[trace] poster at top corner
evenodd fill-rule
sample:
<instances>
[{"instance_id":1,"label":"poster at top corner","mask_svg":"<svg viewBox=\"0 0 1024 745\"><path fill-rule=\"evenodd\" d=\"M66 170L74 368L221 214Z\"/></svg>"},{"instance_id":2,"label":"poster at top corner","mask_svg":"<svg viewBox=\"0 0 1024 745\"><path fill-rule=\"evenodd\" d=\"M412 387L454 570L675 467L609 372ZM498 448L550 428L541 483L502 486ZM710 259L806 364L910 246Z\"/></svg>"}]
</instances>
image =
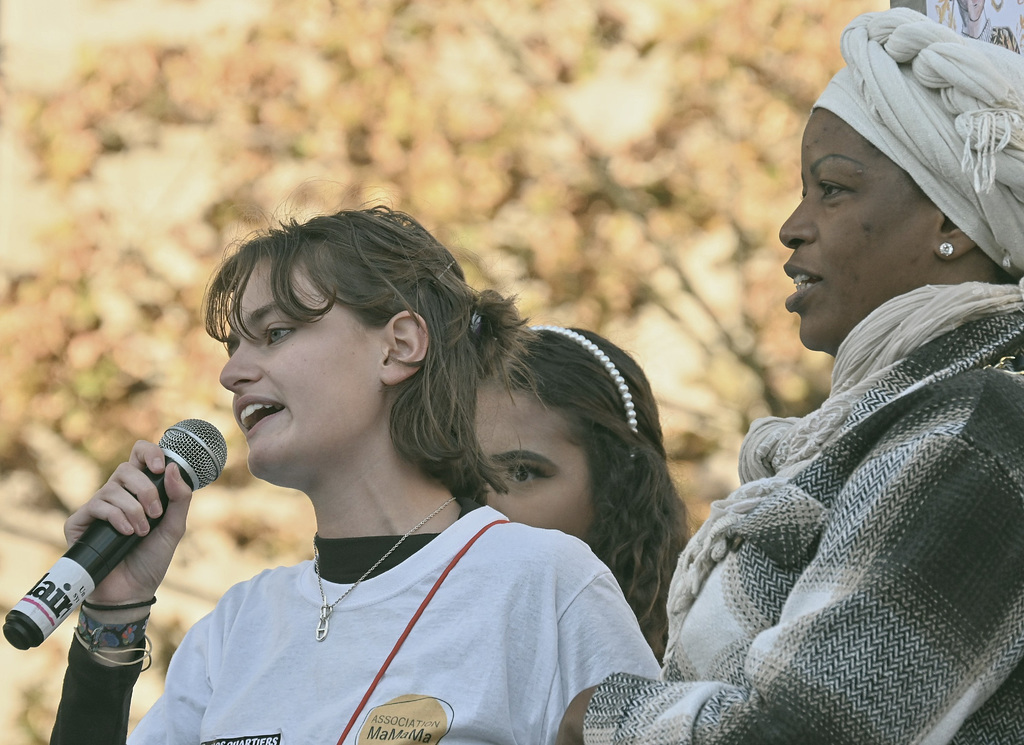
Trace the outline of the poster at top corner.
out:
<instances>
[{"instance_id":1,"label":"poster at top corner","mask_svg":"<svg viewBox=\"0 0 1024 745\"><path fill-rule=\"evenodd\" d=\"M1024 45L1024 0L926 0L926 11L929 18L950 27L963 36L979 39L1000 45L1018 53Z\"/></svg>"}]
</instances>

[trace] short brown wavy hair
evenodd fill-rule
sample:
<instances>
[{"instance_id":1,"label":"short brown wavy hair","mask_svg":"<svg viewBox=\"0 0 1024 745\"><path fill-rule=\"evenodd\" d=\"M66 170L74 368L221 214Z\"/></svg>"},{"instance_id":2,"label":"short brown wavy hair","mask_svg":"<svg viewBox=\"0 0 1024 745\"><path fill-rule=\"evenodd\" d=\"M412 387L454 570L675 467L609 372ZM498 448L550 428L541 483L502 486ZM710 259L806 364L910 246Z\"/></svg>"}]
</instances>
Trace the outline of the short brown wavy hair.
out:
<instances>
[{"instance_id":1,"label":"short brown wavy hair","mask_svg":"<svg viewBox=\"0 0 1024 745\"><path fill-rule=\"evenodd\" d=\"M245 242L225 259L208 286L204 303L206 331L225 344L232 334L249 335L239 303L256 267L269 266L272 295L281 310L299 321L316 321L338 302L355 313L368 327L379 328L404 309L417 315L426 325L430 344L419 371L399 385L390 412L390 435L397 453L448 487L454 496L481 500L485 488L505 489L500 474L482 453L475 431L476 390L481 380L497 375L504 378L520 351L525 332L513 300L488 289L479 293L466 283L464 273L450 251L410 215L381 206L315 217L304 223L289 221ZM313 285L321 301L295 288L297 271Z\"/></svg>"}]
</instances>

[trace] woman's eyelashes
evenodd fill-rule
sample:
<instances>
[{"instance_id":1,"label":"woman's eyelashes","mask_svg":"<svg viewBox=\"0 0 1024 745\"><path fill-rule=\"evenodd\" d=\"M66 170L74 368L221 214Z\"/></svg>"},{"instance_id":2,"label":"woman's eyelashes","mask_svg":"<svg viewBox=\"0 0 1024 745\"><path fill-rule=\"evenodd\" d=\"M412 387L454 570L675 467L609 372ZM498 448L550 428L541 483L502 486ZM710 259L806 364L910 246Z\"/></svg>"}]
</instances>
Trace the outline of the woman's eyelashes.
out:
<instances>
[{"instance_id":1,"label":"woman's eyelashes","mask_svg":"<svg viewBox=\"0 0 1024 745\"><path fill-rule=\"evenodd\" d=\"M551 478L555 471L554 465L546 459L540 459L511 454L504 454L498 459L504 466L506 475L510 483L525 484L538 479Z\"/></svg>"},{"instance_id":2,"label":"woman's eyelashes","mask_svg":"<svg viewBox=\"0 0 1024 745\"><path fill-rule=\"evenodd\" d=\"M262 341L268 346L275 344L279 342L295 330L294 327L289 326L285 327L268 327L261 332L256 333L251 336L247 333L232 332L225 341L225 345L229 358L237 351L241 344L243 338L249 342L258 344Z\"/></svg>"},{"instance_id":3,"label":"woman's eyelashes","mask_svg":"<svg viewBox=\"0 0 1024 745\"><path fill-rule=\"evenodd\" d=\"M833 182L820 181L815 183L813 191L818 194L823 198L833 197L841 193L847 189ZM800 196L801 200L806 199L810 193L805 187L801 192Z\"/></svg>"},{"instance_id":4,"label":"woman's eyelashes","mask_svg":"<svg viewBox=\"0 0 1024 745\"><path fill-rule=\"evenodd\" d=\"M280 341L289 335L295 329L291 327L268 327L265 333L265 337L268 344L274 344Z\"/></svg>"},{"instance_id":5,"label":"woman's eyelashes","mask_svg":"<svg viewBox=\"0 0 1024 745\"><path fill-rule=\"evenodd\" d=\"M839 195L846 190L842 187L833 183L824 183L824 182L818 185L823 198L830 198Z\"/></svg>"},{"instance_id":6,"label":"woman's eyelashes","mask_svg":"<svg viewBox=\"0 0 1024 745\"><path fill-rule=\"evenodd\" d=\"M511 482L520 484L529 482L538 476L537 470L526 463L516 463L509 466L507 473L508 477Z\"/></svg>"}]
</instances>

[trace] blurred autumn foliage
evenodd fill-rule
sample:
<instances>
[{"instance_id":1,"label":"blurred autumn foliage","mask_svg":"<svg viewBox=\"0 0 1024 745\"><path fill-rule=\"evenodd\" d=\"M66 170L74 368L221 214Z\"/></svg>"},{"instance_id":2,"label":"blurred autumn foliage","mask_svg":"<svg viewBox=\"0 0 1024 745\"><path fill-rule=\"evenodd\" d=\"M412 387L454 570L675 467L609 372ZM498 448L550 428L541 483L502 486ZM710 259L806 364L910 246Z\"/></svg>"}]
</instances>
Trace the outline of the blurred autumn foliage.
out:
<instances>
[{"instance_id":1,"label":"blurred autumn foliage","mask_svg":"<svg viewBox=\"0 0 1024 745\"><path fill-rule=\"evenodd\" d=\"M204 335L197 315L206 279L225 248L271 220L381 200L416 216L453 247L474 283L518 294L523 311L537 321L592 327L634 353L647 370L661 401L669 451L695 523L732 486L736 448L751 418L806 412L827 390L828 360L803 351L781 301L790 292L776 231L799 197L799 137L812 102L839 65L838 32L856 13L888 7L887 2L798 0L257 0L224 15L226 0L147 0L69 0L85 16L139 23L147 32L99 41L66 29L75 64L60 84L37 86L5 71L2 100L6 198L0 249L0 531L0 580L4 613L64 549L59 524L101 484L137 438L156 439L167 425L186 417L208 418L229 436L229 470L195 501L191 525L151 626L161 669L181 634L229 584L268 566L308 557L312 523L303 498L252 482L218 375L224 352ZM55 708L68 629L36 651L0 651L8 675L7 743L45 743ZM159 671L144 677L132 711L139 716L159 692ZM7 24L5 47L15 48L27 29Z\"/></svg>"}]
</instances>

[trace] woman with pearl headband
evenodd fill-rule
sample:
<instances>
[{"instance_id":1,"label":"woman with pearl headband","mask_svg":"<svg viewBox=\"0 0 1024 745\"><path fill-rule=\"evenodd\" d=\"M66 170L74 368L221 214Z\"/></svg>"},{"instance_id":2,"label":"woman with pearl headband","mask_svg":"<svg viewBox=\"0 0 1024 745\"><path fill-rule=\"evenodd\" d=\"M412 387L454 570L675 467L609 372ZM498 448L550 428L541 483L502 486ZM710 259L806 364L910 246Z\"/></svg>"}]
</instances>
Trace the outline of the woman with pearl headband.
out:
<instances>
[{"instance_id":1,"label":"woman with pearl headband","mask_svg":"<svg viewBox=\"0 0 1024 745\"><path fill-rule=\"evenodd\" d=\"M584 540L614 574L658 659L662 656L667 636L666 601L670 577L685 542L685 511L669 472L656 400L645 373L628 353L594 332L547 325L531 327L521 369L513 374L511 391L495 381L480 390L477 419L482 448L506 472L507 493L490 493L487 503L517 521L540 527L558 529Z\"/></svg>"}]
</instances>

